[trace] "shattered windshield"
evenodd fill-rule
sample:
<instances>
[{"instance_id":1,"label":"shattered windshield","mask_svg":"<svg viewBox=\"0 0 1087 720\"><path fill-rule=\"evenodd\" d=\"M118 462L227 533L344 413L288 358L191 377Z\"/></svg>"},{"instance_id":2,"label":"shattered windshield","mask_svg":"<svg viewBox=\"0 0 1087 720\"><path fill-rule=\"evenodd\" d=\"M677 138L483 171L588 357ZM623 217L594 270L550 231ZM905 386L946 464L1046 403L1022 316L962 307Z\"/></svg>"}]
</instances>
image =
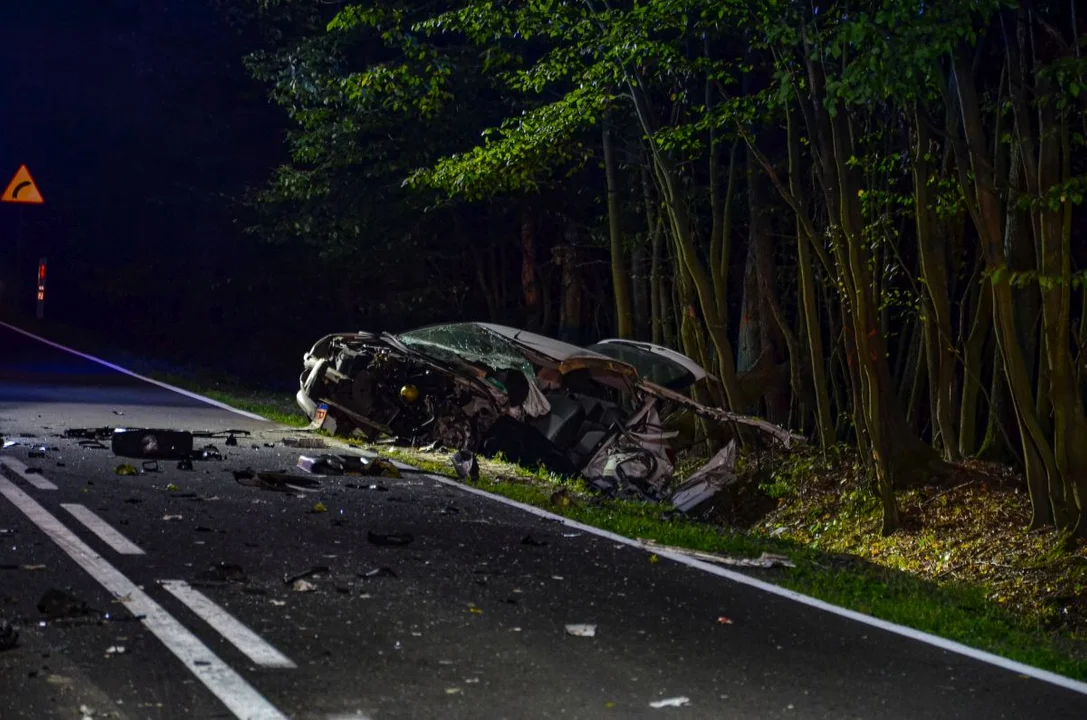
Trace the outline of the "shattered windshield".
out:
<instances>
[{"instance_id":1,"label":"shattered windshield","mask_svg":"<svg viewBox=\"0 0 1087 720\"><path fill-rule=\"evenodd\" d=\"M609 342L590 345L587 349L627 363L636 369L640 377L661 386L673 389L683 389L694 382L694 377L690 371L665 357L635 346L618 343Z\"/></svg>"},{"instance_id":2,"label":"shattered windshield","mask_svg":"<svg viewBox=\"0 0 1087 720\"><path fill-rule=\"evenodd\" d=\"M536 377L533 366L514 344L501 336L473 323L459 323L424 328L403 333L397 336L400 342L417 351L444 362L466 361L495 369L521 370L530 378Z\"/></svg>"}]
</instances>

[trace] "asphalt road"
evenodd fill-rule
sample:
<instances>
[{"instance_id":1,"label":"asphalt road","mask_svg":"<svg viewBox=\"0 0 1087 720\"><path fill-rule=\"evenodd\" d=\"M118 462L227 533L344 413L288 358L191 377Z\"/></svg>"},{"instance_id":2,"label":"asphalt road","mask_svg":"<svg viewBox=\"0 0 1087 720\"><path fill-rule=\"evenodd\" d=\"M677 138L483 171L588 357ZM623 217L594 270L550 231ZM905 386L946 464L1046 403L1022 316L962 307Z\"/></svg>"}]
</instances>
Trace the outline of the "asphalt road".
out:
<instances>
[{"instance_id":1,"label":"asphalt road","mask_svg":"<svg viewBox=\"0 0 1087 720\"><path fill-rule=\"evenodd\" d=\"M401 478L324 478L316 492L277 492L238 484L231 469L291 469L300 451L282 443L297 433L209 407L0 329L0 435L20 443L0 452L0 616L19 623L20 643L0 654L0 719L28 718L97 718L621 718L1087 718L1087 696L664 560L652 563L647 553L448 486L424 474L404 472ZM80 448L63 430L107 425L249 430L235 448L214 440L225 456L183 471L164 461L161 471L122 477L110 450ZM37 606L49 589L64 590L97 613L83 618L47 619ZM283 578L320 566L328 568L305 579L314 589L299 592ZM566 624L596 624L596 637L570 636ZM410 534L407 545L374 544L375 535ZM684 707L652 708L651 702L688 697ZM38 444L48 447L44 457L29 456Z\"/></svg>"}]
</instances>

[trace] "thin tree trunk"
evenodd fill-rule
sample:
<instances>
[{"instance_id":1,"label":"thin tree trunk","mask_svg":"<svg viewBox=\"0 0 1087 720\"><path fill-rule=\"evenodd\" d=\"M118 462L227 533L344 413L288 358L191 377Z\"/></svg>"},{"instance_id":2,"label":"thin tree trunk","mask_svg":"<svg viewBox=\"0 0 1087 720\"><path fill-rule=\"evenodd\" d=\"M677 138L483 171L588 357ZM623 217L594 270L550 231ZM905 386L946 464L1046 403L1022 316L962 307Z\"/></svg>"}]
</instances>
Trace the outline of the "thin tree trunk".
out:
<instances>
[{"instance_id":1,"label":"thin tree trunk","mask_svg":"<svg viewBox=\"0 0 1087 720\"><path fill-rule=\"evenodd\" d=\"M606 181L612 281L616 312L616 331L619 338L632 339L634 335L630 280L627 270L621 234L618 166L614 151L610 128L605 121L602 137Z\"/></svg>"},{"instance_id":2,"label":"thin tree trunk","mask_svg":"<svg viewBox=\"0 0 1087 720\"><path fill-rule=\"evenodd\" d=\"M916 109L914 117L913 187L917 237L926 303L929 311L925 313L923 321L928 327L925 336L929 367L930 386L934 400L933 413L935 417L934 430L938 427L945 460L956 460L960 457L955 423L956 399L954 395L955 359L951 326L951 311L948 290L949 284L941 233L937 231L929 194L931 146L927 122Z\"/></svg>"}]
</instances>

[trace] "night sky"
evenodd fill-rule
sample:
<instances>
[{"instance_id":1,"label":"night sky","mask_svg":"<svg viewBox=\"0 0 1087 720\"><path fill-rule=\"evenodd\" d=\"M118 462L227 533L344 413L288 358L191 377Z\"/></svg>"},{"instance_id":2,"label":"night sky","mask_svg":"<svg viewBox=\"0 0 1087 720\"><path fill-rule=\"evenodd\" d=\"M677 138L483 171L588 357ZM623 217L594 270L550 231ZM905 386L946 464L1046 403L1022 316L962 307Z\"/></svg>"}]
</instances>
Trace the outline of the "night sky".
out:
<instances>
[{"instance_id":1,"label":"night sky","mask_svg":"<svg viewBox=\"0 0 1087 720\"><path fill-rule=\"evenodd\" d=\"M282 113L264 100L264 89L249 79L240 61L248 49L204 0L30 0L3 3L0 21L0 184L5 185L21 163L27 164L46 201L46 206L0 205L0 274L10 287L20 231L23 243L20 274L30 280L38 255L49 255L49 318L111 333L127 332L151 343L165 342L163 324L204 325L214 334L239 334L229 321L233 303L222 289L276 274L273 254L241 231L244 213L237 200L247 187L260 186L284 158ZM18 296L24 307L32 307L33 293L24 291Z\"/></svg>"}]
</instances>

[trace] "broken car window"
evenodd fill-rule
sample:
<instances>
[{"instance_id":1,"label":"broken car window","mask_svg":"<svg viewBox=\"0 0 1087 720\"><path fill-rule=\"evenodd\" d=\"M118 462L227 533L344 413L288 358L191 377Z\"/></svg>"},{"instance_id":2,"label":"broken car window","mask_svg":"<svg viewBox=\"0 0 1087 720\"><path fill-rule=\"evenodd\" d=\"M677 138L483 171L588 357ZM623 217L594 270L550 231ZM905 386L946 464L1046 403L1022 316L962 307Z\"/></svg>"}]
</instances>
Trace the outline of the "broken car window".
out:
<instances>
[{"instance_id":1,"label":"broken car window","mask_svg":"<svg viewBox=\"0 0 1087 720\"><path fill-rule=\"evenodd\" d=\"M530 361L508 340L473 323L459 323L424 328L397 335L398 340L408 347L439 360L447 362L466 361L493 369L521 370L530 380L535 380L535 371Z\"/></svg>"},{"instance_id":2,"label":"broken car window","mask_svg":"<svg viewBox=\"0 0 1087 720\"><path fill-rule=\"evenodd\" d=\"M599 343L589 346L587 349L627 363L636 369L640 377L663 387L679 390L693 383L694 378L688 370L667 358L637 347L615 343Z\"/></svg>"}]
</instances>

